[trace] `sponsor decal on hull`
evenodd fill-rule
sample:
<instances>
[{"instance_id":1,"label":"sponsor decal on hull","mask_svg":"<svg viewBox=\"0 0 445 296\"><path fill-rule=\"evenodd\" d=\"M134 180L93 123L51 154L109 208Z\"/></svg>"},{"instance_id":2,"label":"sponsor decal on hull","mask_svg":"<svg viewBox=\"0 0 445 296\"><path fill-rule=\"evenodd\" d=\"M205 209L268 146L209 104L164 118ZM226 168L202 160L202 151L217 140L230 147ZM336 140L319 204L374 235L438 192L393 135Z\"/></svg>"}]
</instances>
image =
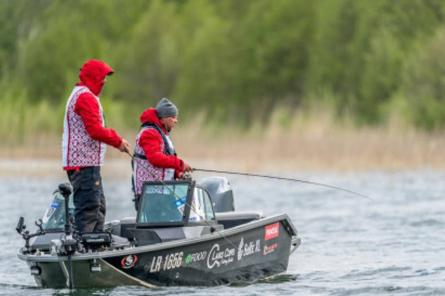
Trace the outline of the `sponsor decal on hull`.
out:
<instances>
[{"instance_id":1,"label":"sponsor decal on hull","mask_svg":"<svg viewBox=\"0 0 445 296\"><path fill-rule=\"evenodd\" d=\"M207 255L207 251L200 251L202 252L198 252L190 254L187 255L184 260L184 264L188 265L189 264L202 261L206 259Z\"/></svg>"},{"instance_id":2,"label":"sponsor decal on hull","mask_svg":"<svg viewBox=\"0 0 445 296\"><path fill-rule=\"evenodd\" d=\"M278 243L274 243L270 245L265 245L263 249L263 255L267 255L273 253L276 249L278 247Z\"/></svg>"},{"instance_id":3,"label":"sponsor decal on hull","mask_svg":"<svg viewBox=\"0 0 445 296\"><path fill-rule=\"evenodd\" d=\"M129 269L133 267L134 267L138 260L138 257L135 255L127 255L129 256L125 256L121 261L121 265L123 269Z\"/></svg>"},{"instance_id":4,"label":"sponsor decal on hull","mask_svg":"<svg viewBox=\"0 0 445 296\"><path fill-rule=\"evenodd\" d=\"M278 248L278 243L271 244L262 246L261 239L255 239L247 242L244 237L241 237L237 248L223 247L218 243L214 243L210 249L189 253L187 251L185 257L183 250L165 255L160 255L152 257L151 261L145 265L145 269L147 272L154 273L171 270L197 263L205 261L208 269L218 268L223 266L227 266L235 261L240 261L244 258L257 254L267 255L274 252ZM279 237L279 231L280 223L279 222L264 226L264 240L270 240ZM125 268L132 268L137 260L133 263L131 263L131 258L125 259L129 261L129 263L125 263L125 267L124 266L124 259L132 255L125 257L122 261L122 265Z\"/></svg>"},{"instance_id":5,"label":"sponsor decal on hull","mask_svg":"<svg viewBox=\"0 0 445 296\"><path fill-rule=\"evenodd\" d=\"M264 240L270 240L278 237L279 236L280 222L278 222L268 225L265 226Z\"/></svg>"},{"instance_id":6,"label":"sponsor decal on hull","mask_svg":"<svg viewBox=\"0 0 445 296\"><path fill-rule=\"evenodd\" d=\"M233 248L226 248L222 251L220 246L217 242L216 244L214 244L209 252L207 259L207 266L210 270L211 269L215 267L219 267L222 265L226 265L234 261L235 255L235 249Z\"/></svg>"},{"instance_id":7,"label":"sponsor decal on hull","mask_svg":"<svg viewBox=\"0 0 445 296\"><path fill-rule=\"evenodd\" d=\"M247 243L244 243L244 238L242 237L239 244L237 256L238 261L242 259L244 257L252 255L256 253L260 252L261 248L260 243L260 239L258 239L254 242L255 241L251 241Z\"/></svg>"}]
</instances>

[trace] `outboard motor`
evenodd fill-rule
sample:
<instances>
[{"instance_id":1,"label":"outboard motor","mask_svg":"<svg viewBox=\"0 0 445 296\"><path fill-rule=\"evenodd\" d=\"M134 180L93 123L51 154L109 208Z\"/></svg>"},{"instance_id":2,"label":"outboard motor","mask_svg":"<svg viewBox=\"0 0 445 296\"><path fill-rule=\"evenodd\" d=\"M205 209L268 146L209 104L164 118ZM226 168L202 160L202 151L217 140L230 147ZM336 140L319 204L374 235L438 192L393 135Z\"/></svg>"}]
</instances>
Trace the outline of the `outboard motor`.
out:
<instances>
[{"instance_id":1,"label":"outboard motor","mask_svg":"<svg viewBox=\"0 0 445 296\"><path fill-rule=\"evenodd\" d=\"M221 177L210 177L204 179L199 183L200 187L201 187L208 191L212 200L215 213L216 212L225 212L234 211L234 203L233 192L229 182L227 178Z\"/></svg>"}]
</instances>

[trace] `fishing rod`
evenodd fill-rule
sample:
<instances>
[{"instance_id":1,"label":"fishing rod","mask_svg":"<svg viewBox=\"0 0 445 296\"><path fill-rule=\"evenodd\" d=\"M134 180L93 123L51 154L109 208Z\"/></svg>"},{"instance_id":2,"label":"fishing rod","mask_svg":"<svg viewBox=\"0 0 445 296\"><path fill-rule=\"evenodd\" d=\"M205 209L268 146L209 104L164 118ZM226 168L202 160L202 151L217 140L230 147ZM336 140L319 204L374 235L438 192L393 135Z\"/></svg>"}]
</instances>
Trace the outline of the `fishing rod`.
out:
<instances>
[{"instance_id":1,"label":"fishing rod","mask_svg":"<svg viewBox=\"0 0 445 296\"><path fill-rule=\"evenodd\" d=\"M318 182L307 180L293 178L274 176L258 174L242 172L230 171L210 169L196 168L192 168L192 171L196 171L207 172L227 174L236 175L265 178L281 180L301 183L313 185L320 186L332 189L343 191L351 194L357 196L373 201L371 197L348 189L333 185ZM128 151L125 151L132 159L133 155Z\"/></svg>"},{"instance_id":2,"label":"fishing rod","mask_svg":"<svg viewBox=\"0 0 445 296\"><path fill-rule=\"evenodd\" d=\"M236 175L265 178L272 179L282 180L287 181L302 183L314 185L342 191L373 201L371 197L365 195L348 189L336 186L323 183L306 180L293 178L273 176L267 175L258 174L242 172L230 171L210 169L196 168L192 168L193 171L209 172L214 173L218 173Z\"/></svg>"}]
</instances>

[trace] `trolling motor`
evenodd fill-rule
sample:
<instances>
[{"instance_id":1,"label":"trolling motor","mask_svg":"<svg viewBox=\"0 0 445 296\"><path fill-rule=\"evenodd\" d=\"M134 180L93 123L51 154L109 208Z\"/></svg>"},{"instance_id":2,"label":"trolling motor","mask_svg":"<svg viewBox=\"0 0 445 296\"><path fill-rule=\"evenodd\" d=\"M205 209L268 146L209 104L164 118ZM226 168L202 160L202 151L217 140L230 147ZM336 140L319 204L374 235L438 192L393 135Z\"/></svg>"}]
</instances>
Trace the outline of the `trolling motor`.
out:
<instances>
[{"instance_id":1,"label":"trolling motor","mask_svg":"<svg viewBox=\"0 0 445 296\"><path fill-rule=\"evenodd\" d=\"M67 255L72 255L76 251L78 242L73 238L71 225L70 221L69 206L69 198L72 192L72 186L68 183L63 183L58 186L59 191L64 198L65 204L65 223L64 227L65 237L61 239L63 249L63 253Z\"/></svg>"},{"instance_id":2,"label":"trolling motor","mask_svg":"<svg viewBox=\"0 0 445 296\"><path fill-rule=\"evenodd\" d=\"M73 255L76 250L78 245L78 241L73 237L72 232L70 220L69 207L69 197L72 192L72 186L68 183L63 183L59 185L59 191L65 199L65 224L64 229L65 233L65 237L61 239L62 248L58 251L68 257L67 264L68 262L68 272L67 285L70 290L74 287L73 271L72 266L72 260L71 255Z\"/></svg>"}]
</instances>

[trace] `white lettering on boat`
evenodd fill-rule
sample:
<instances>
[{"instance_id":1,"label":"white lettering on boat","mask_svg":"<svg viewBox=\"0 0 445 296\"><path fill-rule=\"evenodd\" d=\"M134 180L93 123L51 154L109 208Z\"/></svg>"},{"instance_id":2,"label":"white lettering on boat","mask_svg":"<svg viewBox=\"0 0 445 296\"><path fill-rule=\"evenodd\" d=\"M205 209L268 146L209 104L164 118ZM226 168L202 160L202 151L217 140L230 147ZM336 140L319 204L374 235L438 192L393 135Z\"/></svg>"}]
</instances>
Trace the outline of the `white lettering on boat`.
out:
<instances>
[{"instance_id":1,"label":"white lettering on boat","mask_svg":"<svg viewBox=\"0 0 445 296\"><path fill-rule=\"evenodd\" d=\"M156 272L160 271L162 262L162 256L154 256L152 259L151 267L150 268L150 272Z\"/></svg>"},{"instance_id":2,"label":"white lettering on boat","mask_svg":"<svg viewBox=\"0 0 445 296\"><path fill-rule=\"evenodd\" d=\"M211 269L216 266L216 267L220 267L222 265L226 265L234 261L235 253L235 249L233 248L227 248L223 250L222 251L219 244L214 244L211 249L207 257L207 266L210 270Z\"/></svg>"},{"instance_id":3,"label":"white lettering on boat","mask_svg":"<svg viewBox=\"0 0 445 296\"><path fill-rule=\"evenodd\" d=\"M185 257L184 262L186 264L190 264L195 262L199 262L203 260L207 257L207 251L200 251L202 252L198 252L190 254L189 254Z\"/></svg>"},{"instance_id":4,"label":"white lettering on boat","mask_svg":"<svg viewBox=\"0 0 445 296\"><path fill-rule=\"evenodd\" d=\"M251 241L250 242L244 243L244 238L242 237L239 244L237 257L238 261L242 259L244 257L249 256L256 253L260 252L261 248L260 238L255 241Z\"/></svg>"},{"instance_id":5,"label":"white lettering on boat","mask_svg":"<svg viewBox=\"0 0 445 296\"><path fill-rule=\"evenodd\" d=\"M182 252L177 252L168 254L164 256L160 255L161 256L154 256L151 263L150 270L151 273L169 270L178 268L182 266L183 252L181 251Z\"/></svg>"}]
</instances>

